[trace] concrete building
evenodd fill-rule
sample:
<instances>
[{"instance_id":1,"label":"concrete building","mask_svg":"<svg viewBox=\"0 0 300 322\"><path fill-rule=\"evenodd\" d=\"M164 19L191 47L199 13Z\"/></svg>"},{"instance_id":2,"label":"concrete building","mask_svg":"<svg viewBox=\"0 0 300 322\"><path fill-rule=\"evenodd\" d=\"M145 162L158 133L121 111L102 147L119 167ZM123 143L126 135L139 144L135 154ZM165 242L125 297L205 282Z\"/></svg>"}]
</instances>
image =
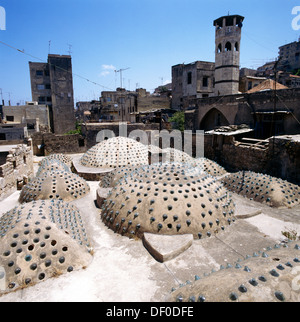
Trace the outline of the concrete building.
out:
<instances>
[{"instance_id":1,"label":"concrete building","mask_svg":"<svg viewBox=\"0 0 300 322\"><path fill-rule=\"evenodd\" d=\"M116 122L123 121L131 121L135 119L131 116L136 113L148 111L152 110L165 109L170 109L170 97L163 95L151 94L144 89L140 88L135 91L128 91L123 88L117 88L117 91L104 91L101 93L100 104L100 119L103 121L112 121Z\"/></svg>"},{"instance_id":2,"label":"concrete building","mask_svg":"<svg viewBox=\"0 0 300 322\"><path fill-rule=\"evenodd\" d=\"M21 142L29 137L27 127L28 126L24 123L19 123L15 124L0 124L0 142L9 141L19 141Z\"/></svg>"},{"instance_id":3,"label":"concrete building","mask_svg":"<svg viewBox=\"0 0 300 322\"><path fill-rule=\"evenodd\" d=\"M215 64L211 62L198 61L188 64L179 64L172 67L172 109L178 110L182 110L184 107L184 100L191 98L198 98L209 97L214 95L214 76Z\"/></svg>"},{"instance_id":4,"label":"concrete building","mask_svg":"<svg viewBox=\"0 0 300 322\"><path fill-rule=\"evenodd\" d=\"M219 96L222 95L230 95L237 94L239 90L239 79L240 57L240 48L242 24L244 17L237 15L229 15L218 18L214 22L214 26L216 27L215 42L215 95Z\"/></svg>"},{"instance_id":5,"label":"concrete building","mask_svg":"<svg viewBox=\"0 0 300 322\"><path fill-rule=\"evenodd\" d=\"M281 59L278 65L278 69L282 70L283 71L289 71L289 72L300 69L300 40L279 47L279 56Z\"/></svg>"},{"instance_id":6,"label":"concrete building","mask_svg":"<svg viewBox=\"0 0 300 322\"><path fill-rule=\"evenodd\" d=\"M131 112L136 112L137 110L136 99L135 92L126 91L124 88L117 88L117 91L105 91L101 92L100 105L101 103L101 115L100 117L102 121L129 121Z\"/></svg>"},{"instance_id":7,"label":"concrete building","mask_svg":"<svg viewBox=\"0 0 300 322\"><path fill-rule=\"evenodd\" d=\"M266 80L268 79L264 77L248 76L244 76L240 78L239 87L239 91L242 93L244 93L254 88Z\"/></svg>"},{"instance_id":8,"label":"concrete building","mask_svg":"<svg viewBox=\"0 0 300 322\"><path fill-rule=\"evenodd\" d=\"M26 102L26 105L10 106L3 106L2 111L3 109L3 122L9 125L15 124L19 124L21 123L26 125L29 133L42 131L43 132L49 132L50 128L49 110L48 106L44 104L40 105L36 102Z\"/></svg>"},{"instance_id":9,"label":"concrete building","mask_svg":"<svg viewBox=\"0 0 300 322\"><path fill-rule=\"evenodd\" d=\"M50 122L51 130L56 134L62 134L75 129L75 115L74 110L73 87L72 69L71 56L67 55L55 55L49 54L47 63L33 62L29 62L32 96L32 100L36 101L40 104L46 104L49 108Z\"/></svg>"}]
</instances>

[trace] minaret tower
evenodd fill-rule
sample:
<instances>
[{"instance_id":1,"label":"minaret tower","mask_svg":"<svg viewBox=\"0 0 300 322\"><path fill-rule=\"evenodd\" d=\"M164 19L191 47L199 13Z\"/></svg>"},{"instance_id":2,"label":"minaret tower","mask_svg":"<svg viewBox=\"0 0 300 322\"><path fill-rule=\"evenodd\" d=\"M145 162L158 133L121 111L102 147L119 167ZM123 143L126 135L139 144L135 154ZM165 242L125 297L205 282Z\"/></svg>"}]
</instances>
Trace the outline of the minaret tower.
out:
<instances>
[{"instance_id":1,"label":"minaret tower","mask_svg":"<svg viewBox=\"0 0 300 322\"><path fill-rule=\"evenodd\" d=\"M216 28L215 45L216 43L215 62L215 96L224 95L230 95L237 94L239 89L239 78L240 56L240 48L242 24L244 17L237 15L229 15L216 19L213 24Z\"/></svg>"}]
</instances>

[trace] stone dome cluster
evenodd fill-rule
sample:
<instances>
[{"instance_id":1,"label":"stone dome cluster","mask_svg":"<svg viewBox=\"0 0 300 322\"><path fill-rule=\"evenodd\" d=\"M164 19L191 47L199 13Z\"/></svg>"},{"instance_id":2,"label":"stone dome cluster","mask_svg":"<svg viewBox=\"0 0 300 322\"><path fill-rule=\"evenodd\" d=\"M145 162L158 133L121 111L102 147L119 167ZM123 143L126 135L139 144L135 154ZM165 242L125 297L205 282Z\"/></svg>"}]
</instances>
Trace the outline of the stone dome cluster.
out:
<instances>
[{"instance_id":1,"label":"stone dome cluster","mask_svg":"<svg viewBox=\"0 0 300 322\"><path fill-rule=\"evenodd\" d=\"M76 207L60 200L40 200L24 204L11 210L3 215L0 219L0 261L4 270L5 278L5 289L1 292L6 293L21 288L36 284L49 278L78 269L86 267L91 262L91 247L80 213Z\"/></svg>"},{"instance_id":2,"label":"stone dome cluster","mask_svg":"<svg viewBox=\"0 0 300 322\"><path fill-rule=\"evenodd\" d=\"M90 149L84 154L80 160L81 165L86 167L99 168L108 168L125 167L133 165L135 166L140 165L144 165L148 164L148 147L132 139L123 137L115 137L103 141L97 144Z\"/></svg>"},{"instance_id":3,"label":"stone dome cluster","mask_svg":"<svg viewBox=\"0 0 300 322\"><path fill-rule=\"evenodd\" d=\"M34 200L60 199L68 202L77 199L84 197L91 189L85 180L76 174L72 173L69 167L61 160L66 160L66 158L55 159L54 157L46 157L41 163L37 173L36 177L23 187L20 196L19 200L21 203L26 202L30 202Z\"/></svg>"},{"instance_id":4,"label":"stone dome cluster","mask_svg":"<svg viewBox=\"0 0 300 322\"><path fill-rule=\"evenodd\" d=\"M228 192L221 183L197 168L183 163L167 163L143 166L135 168L123 175L119 172L117 180L110 180L112 186L111 191L104 203L101 215L103 222L116 232L129 237L137 236L141 238L144 232L166 235L187 234L193 234L195 239L208 237L229 225L234 221L234 204ZM110 185L108 179L106 186Z\"/></svg>"},{"instance_id":5,"label":"stone dome cluster","mask_svg":"<svg viewBox=\"0 0 300 322\"><path fill-rule=\"evenodd\" d=\"M281 179L264 174L247 171L241 171L236 173L232 173L222 179L224 186L229 190L244 196L254 201L265 203L272 207L292 207L300 203L300 187Z\"/></svg>"}]
</instances>

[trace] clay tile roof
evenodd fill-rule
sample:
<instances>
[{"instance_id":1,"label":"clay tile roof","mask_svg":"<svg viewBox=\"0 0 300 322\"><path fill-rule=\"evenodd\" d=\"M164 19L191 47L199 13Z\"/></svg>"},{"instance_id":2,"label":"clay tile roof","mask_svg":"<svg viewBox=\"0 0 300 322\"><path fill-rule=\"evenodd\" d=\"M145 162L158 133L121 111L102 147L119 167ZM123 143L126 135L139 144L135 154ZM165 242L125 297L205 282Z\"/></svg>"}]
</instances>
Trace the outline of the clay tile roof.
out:
<instances>
[{"instance_id":1,"label":"clay tile roof","mask_svg":"<svg viewBox=\"0 0 300 322\"><path fill-rule=\"evenodd\" d=\"M251 93L263 91L270 90L275 90L275 81L270 79L267 79L260 84L256 86L248 91L247 92L247 93ZM282 89L287 89L289 88L277 82L276 83L276 88L277 90Z\"/></svg>"}]
</instances>

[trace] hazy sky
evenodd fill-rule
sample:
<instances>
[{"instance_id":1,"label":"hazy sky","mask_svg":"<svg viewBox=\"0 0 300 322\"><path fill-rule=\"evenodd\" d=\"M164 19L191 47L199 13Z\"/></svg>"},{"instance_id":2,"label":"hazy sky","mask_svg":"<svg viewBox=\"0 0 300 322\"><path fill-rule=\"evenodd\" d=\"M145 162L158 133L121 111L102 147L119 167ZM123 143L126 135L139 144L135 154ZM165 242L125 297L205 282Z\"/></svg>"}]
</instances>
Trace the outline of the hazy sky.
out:
<instances>
[{"instance_id":1,"label":"hazy sky","mask_svg":"<svg viewBox=\"0 0 300 322\"><path fill-rule=\"evenodd\" d=\"M292 21L297 16L292 14L293 7L300 6L300 1L286 0L227 0L214 0L210 1L194 0L28 0L0 0L0 4L6 11L6 30L0 30L0 41L24 52L24 53L0 43L0 86L5 100L11 99L12 104L22 103L31 99L30 79L28 61L46 61L49 50L49 41L51 41L50 54L67 54L71 50L73 69L74 96L76 101L98 99L102 90L113 90L120 85L120 73L115 73L115 70L130 68L122 72L122 85L127 89L134 90L139 86L151 92L158 86L171 80L171 66L181 63L189 63L199 60L214 62L214 34L213 20L228 14L238 14L245 17L242 33L241 56L241 67L256 68L277 57L279 46L298 40L300 32L292 28Z\"/></svg>"}]
</instances>

